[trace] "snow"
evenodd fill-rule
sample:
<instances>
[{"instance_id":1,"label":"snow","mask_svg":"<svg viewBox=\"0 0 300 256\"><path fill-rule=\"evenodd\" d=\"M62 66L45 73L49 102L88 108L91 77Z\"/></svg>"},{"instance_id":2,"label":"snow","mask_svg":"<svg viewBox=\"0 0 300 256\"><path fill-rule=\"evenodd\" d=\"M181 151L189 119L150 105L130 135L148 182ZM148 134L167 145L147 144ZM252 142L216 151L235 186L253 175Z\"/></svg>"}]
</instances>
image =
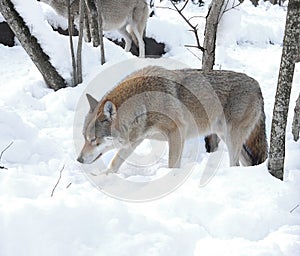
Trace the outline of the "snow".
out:
<instances>
[{"instance_id":1,"label":"snow","mask_svg":"<svg viewBox=\"0 0 300 256\"><path fill-rule=\"evenodd\" d=\"M147 26L147 34L167 44L167 52L162 60L142 61L105 39L107 63L101 67L99 49L95 49L89 44L84 45L83 63L84 83L74 88L70 87L55 92L47 88L40 74L25 52L19 45L11 48L0 45L0 152L13 142L11 146L1 155L0 166L7 168L0 170L0 256L105 255L209 255L228 255L232 256L249 255L300 255L300 202L300 165L299 161L300 143L293 141L291 131L294 105L300 90L300 65L296 65L288 120L284 182L277 180L268 173L266 163L253 167L229 167L227 151L224 147L214 154L205 154L203 138L188 141L185 148L183 168L176 170L166 169L167 147L162 143L159 161L150 167L132 168L125 164L120 171L119 178L135 184L156 180L171 173L183 173L193 167L193 171L176 190L156 200L137 203L121 201L100 192L90 181L84 170L77 161L73 135L74 119L78 114L78 103L85 101L84 93L91 90L103 95L129 72L148 64L158 63L165 66L172 62L174 69L179 63L199 69L201 54L195 49L187 50L183 45L195 43L194 36L184 22L174 11L163 8L156 8L156 16L150 19ZM265 101L267 134L269 139L272 114L281 55L286 7L273 6L262 1L256 9L247 1L236 9L225 13L221 21L217 45L216 68L228 69L246 73L259 81ZM46 20L54 24L65 23L43 4L30 1L13 0L31 28L51 58L52 62L64 77L70 80L71 66L69 58L68 39L52 31ZM189 4L186 10L188 16L198 15L205 16L208 4L203 9ZM141 158L151 150L153 145L148 140L136 150ZM195 18L192 22L199 22L199 35L202 42L205 18ZM54 197L50 196L62 169L62 177L54 192ZM192 154L195 145L200 146L196 159ZM112 157L111 153L104 156L107 163ZM155 1L162 6L167 6L166 2ZM215 169L215 164L219 164L219 168Z\"/></svg>"}]
</instances>

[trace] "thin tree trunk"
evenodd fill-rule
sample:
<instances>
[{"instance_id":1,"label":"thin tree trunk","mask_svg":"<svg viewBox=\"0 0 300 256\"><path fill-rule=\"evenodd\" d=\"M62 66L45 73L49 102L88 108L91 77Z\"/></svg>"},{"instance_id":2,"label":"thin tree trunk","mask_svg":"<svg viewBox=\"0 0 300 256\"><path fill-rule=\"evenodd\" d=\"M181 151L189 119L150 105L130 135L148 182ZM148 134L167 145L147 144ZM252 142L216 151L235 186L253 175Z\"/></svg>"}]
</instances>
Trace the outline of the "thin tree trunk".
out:
<instances>
[{"instance_id":1,"label":"thin tree trunk","mask_svg":"<svg viewBox=\"0 0 300 256\"><path fill-rule=\"evenodd\" d=\"M77 71L76 66L76 62L74 48L73 42L74 26L74 17L72 13L71 12L71 4L70 0L66 0L67 4L68 16L68 22L69 38L70 50L71 54L72 68L72 76L73 80L72 85L75 86L78 84Z\"/></svg>"},{"instance_id":2,"label":"thin tree trunk","mask_svg":"<svg viewBox=\"0 0 300 256\"><path fill-rule=\"evenodd\" d=\"M298 141L299 137L300 127L300 93L296 102L296 105L294 109L294 116L292 126L292 133L295 141Z\"/></svg>"},{"instance_id":3,"label":"thin tree trunk","mask_svg":"<svg viewBox=\"0 0 300 256\"><path fill-rule=\"evenodd\" d=\"M212 70L215 63L215 57L216 39L217 29L221 12L224 2L224 0L213 0L210 6L207 17L206 18L206 22L204 35L205 35L203 47L204 49L202 60L202 69L205 70Z\"/></svg>"},{"instance_id":4,"label":"thin tree trunk","mask_svg":"<svg viewBox=\"0 0 300 256\"><path fill-rule=\"evenodd\" d=\"M100 43L99 33L98 22L98 14L96 5L95 1L98 1L96 0L85 0L86 6L87 6L90 24L90 29L92 37L94 47L98 47Z\"/></svg>"},{"instance_id":5,"label":"thin tree trunk","mask_svg":"<svg viewBox=\"0 0 300 256\"><path fill-rule=\"evenodd\" d=\"M49 57L43 50L38 42L37 38L31 35L30 31L28 27L25 23L23 19L16 10L13 3L9 0L0 0L0 11L3 16L10 27L33 62L35 64L42 75L48 87L57 90L66 87L66 82L53 66L50 62Z\"/></svg>"},{"instance_id":6,"label":"thin tree trunk","mask_svg":"<svg viewBox=\"0 0 300 256\"><path fill-rule=\"evenodd\" d=\"M298 52L298 48L300 32L300 0L289 0L286 22L285 32L282 55L279 73L273 116L271 130L270 150L269 155L268 168L271 174L277 178L283 180L285 151L285 140L287 119L290 97L292 83L295 65Z\"/></svg>"},{"instance_id":7,"label":"thin tree trunk","mask_svg":"<svg viewBox=\"0 0 300 256\"><path fill-rule=\"evenodd\" d=\"M103 39L103 26L102 5L101 0L95 0L97 1L97 5L98 21L98 28L99 32L100 46L101 60L101 64L102 66L105 62L104 44Z\"/></svg>"},{"instance_id":8,"label":"thin tree trunk","mask_svg":"<svg viewBox=\"0 0 300 256\"><path fill-rule=\"evenodd\" d=\"M84 37L86 42L91 42L91 39L90 24L88 10L86 3L84 3Z\"/></svg>"},{"instance_id":9,"label":"thin tree trunk","mask_svg":"<svg viewBox=\"0 0 300 256\"><path fill-rule=\"evenodd\" d=\"M83 33L84 21L85 9L85 5L84 0L80 0L79 17L79 34L77 50L77 79L78 85L80 82L81 84L83 80L82 75L82 45Z\"/></svg>"},{"instance_id":10,"label":"thin tree trunk","mask_svg":"<svg viewBox=\"0 0 300 256\"><path fill-rule=\"evenodd\" d=\"M223 4L224 4L224 0L213 0L209 9L208 14L206 18L205 32L204 42L203 46L204 50L202 60L202 69L206 71L212 70L215 62L215 56L216 40L217 30ZM205 146L207 152L213 152L217 150L218 144L220 140L216 134L212 134L205 137Z\"/></svg>"}]
</instances>

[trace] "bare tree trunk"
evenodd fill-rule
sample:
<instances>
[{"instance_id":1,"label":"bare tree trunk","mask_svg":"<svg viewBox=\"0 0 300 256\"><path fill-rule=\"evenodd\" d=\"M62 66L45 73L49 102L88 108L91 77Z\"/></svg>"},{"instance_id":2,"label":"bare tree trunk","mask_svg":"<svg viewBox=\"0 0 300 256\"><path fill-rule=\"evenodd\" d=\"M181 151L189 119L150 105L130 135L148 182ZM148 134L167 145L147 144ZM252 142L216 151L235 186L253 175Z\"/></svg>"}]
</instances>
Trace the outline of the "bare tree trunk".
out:
<instances>
[{"instance_id":1,"label":"bare tree trunk","mask_svg":"<svg viewBox=\"0 0 300 256\"><path fill-rule=\"evenodd\" d=\"M215 63L215 57L216 39L217 29L222 8L223 4L224 4L224 0L213 0L210 6L207 17L206 18L206 22L204 35L205 35L203 47L204 49L202 60L202 69L205 70L212 70Z\"/></svg>"},{"instance_id":2,"label":"bare tree trunk","mask_svg":"<svg viewBox=\"0 0 300 256\"><path fill-rule=\"evenodd\" d=\"M84 0L80 0L79 15L79 32L77 50L77 84L82 83L83 80L82 75L82 49L83 31L84 23L85 9L85 5Z\"/></svg>"},{"instance_id":3,"label":"bare tree trunk","mask_svg":"<svg viewBox=\"0 0 300 256\"><path fill-rule=\"evenodd\" d=\"M95 2L96 0L85 0L86 5L88 10L88 14L90 26L91 29L90 29L92 37L94 47L98 47L100 43L99 33L98 22L98 15L97 8Z\"/></svg>"},{"instance_id":4,"label":"bare tree trunk","mask_svg":"<svg viewBox=\"0 0 300 256\"><path fill-rule=\"evenodd\" d=\"M219 17L221 16L221 12L223 4L224 4L224 0L213 0L210 6L206 19L204 44L203 45L204 50L202 60L202 69L206 71L212 70L215 62L215 55L216 41L217 29L219 21ZM212 134L205 137L205 146L207 152L213 152L217 150L218 144L220 140L216 134Z\"/></svg>"},{"instance_id":5,"label":"bare tree trunk","mask_svg":"<svg viewBox=\"0 0 300 256\"><path fill-rule=\"evenodd\" d=\"M86 3L84 5L84 37L86 42L91 42L91 39L90 24L88 12L88 9Z\"/></svg>"},{"instance_id":6,"label":"bare tree trunk","mask_svg":"<svg viewBox=\"0 0 300 256\"><path fill-rule=\"evenodd\" d=\"M300 32L300 0L290 0L288 6L285 31L281 61L274 107L271 131L270 150L269 155L268 168L271 174L277 178L283 180L285 151L285 140L287 119L290 97L292 82L294 74L294 70L297 57Z\"/></svg>"},{"instance_id":7,"label":"bare tree trunk","mask_svg":"<svg viewBox=\"0 0 300 256\"><path fill-rule=\"evenodd\" d=\"M99 32L100 46L101 60L101 64L102 66L105 62L104 44L103 39L103 26L102 5L101 0L96 0L97 2L98 21L98 28Z\"/></svg>"},{"instance_id":8,"label":"bare tree trunk","mask_svg":"<svg viewBox=\"0 0 300 256\"><path fill-rule=\"evenodd\" d=\"M300 127L300 93L296 102L296 105L294 109L294 116L292 126L292 133L295 141L298 141L299 137Z\"/></svg>"},{"instance_id":9,"label":"bare tree trunk","mask_svg":"<svg viewBox=\"0 0 300 256\"><path fill-rule=\"evenodd\" d=\"M73 80L72 85L75 86L77 85L77 76L76 61L75 57L73 41L74 27L74 17L72 13L71 12L71 2L70 0L66 0L67 4L68 16L68 22L69 38L70 50L71 54L72 68L72 76Z\"/></svg>"},{"instance_id":10,"label":"bare tree trunk","mask_svg":"<svg viewBox=\"0 0 300 256\"><path fill-rule=\"evenodd\" d=\"M66 82L49 61L49 56L43 52L43 50L37 40L37 38L31 35L30 31L28 27L25 23L23 19L16 10L13 3L9 0L0 0L0 11L3 16L10 27L33 62L35 64L42 75L48 87L57 90L66 87Z\"/></svg>"},{"instance_id":11,"label":"bare tree trunk","mask_svg":"<svg viewBox=\"0 0 300 256\"><path fill-rule=\"evenodd\" d=\"M299 34L298 45L298 56L296 60L296 62L300 62L300 36Z\"/></svg>"}]
</instances>

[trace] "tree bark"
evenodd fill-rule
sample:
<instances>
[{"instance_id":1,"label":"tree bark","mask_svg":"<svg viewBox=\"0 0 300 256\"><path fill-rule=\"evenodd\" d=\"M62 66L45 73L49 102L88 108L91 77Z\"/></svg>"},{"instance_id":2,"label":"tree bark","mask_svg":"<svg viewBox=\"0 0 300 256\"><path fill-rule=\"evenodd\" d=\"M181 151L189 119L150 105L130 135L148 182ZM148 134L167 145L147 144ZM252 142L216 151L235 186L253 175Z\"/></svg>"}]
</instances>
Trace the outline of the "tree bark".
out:
<instances>
[{"instance_id":1,"label":"tree bark","mask_svg":"<svg viewBox=\"0 0 300 256\"><path fill-rule=\"evenodd\" d=\"M287 119L290 97L292 82L294 74L295 63L298 56L298 49L300 30L300 0L290 0L288 6L285 31L281 61L274 107L271 131L270 149L269 153L268 168L271 174L277 178L283 180L284 170L285 146L285 140Z\"/></svg>"},{"instance_id":2,"label":"tree bark","mask_svg":"<svg viewBox=\"0 0 300 256\"><path fill-rule=\"evenodd\" d=\"M296 102L296 105L294 109L294 116L292 126L292 133L295 141L298 141L299 137L300 127L300 93Z\"/></svg>"},{"instance_id":3,"label":"tree bark","mask_svg":"<svg viewBox=\"0 0 300 256\"><path fill-rule=\"evenodd\" d=\"M205 35L203 47L204 49L202 60L202 69L205 70L212 70L215 63L215 57L216 39L217 29L219 21L219 19L223 4L224 4L224 0L213 0L210 6L207 17L206 18L206 22L204 35Z\"/></svg>"},{"instance_id":4,"label":"tree bark","mask_svg":"<svg viewBox=\"0 0 300 256\"><path fill-rule=\"evenodd\" d=\"M35 64L42 75L48 87L57 90L66 87L66 82L52 65L49 60L49 56L43 52L43 50L37 40L37 38L31 35L30 31L28 27L25 23L23 19L16 10L13 3L9 0L0 0L0 11L3 16L10 27L20 42L22 46Z\"/></svg>"},{"instance_id":5,"label":"tree bark","mask_svg":"<svg viewBox=\"0 0 300 256\"><path fill-rule=\"evenodd\" d=\"M224 4L224 0L214 0L211 4L206 18L206 22L204 36L205 34L203 48L204 48L202 60L202 69L206 71L212 70L215 62L215 58L216 38L218 25L221 12L223 4ZM212 134L205 137L205 146L207 152L213 152L217 150L218 144L220 140L216 134Z\"/></svg>"},{"instance_id":6,"label":"tree bark","mask_svg":"<svg viewBox=\"0 0 300 256\"><path fill-rule=\"evenodd\" d=\"M83 37L84 19L85 14L86 16L85 9L85 5L84 0L80 0L79 17L79 32L77 50L77 84L82 83L83 79L82 74L82 51Z\"/></svg>"},{"instance_id":7,"label":"tree bark","mask_svg":"<svg viewBox=\"0 0 300 256\"><path fill-rule=\"evenodd\" d=\"M102 13L103 13L102 9L102 5L101 0L96 0L97 4L96 7L97 5L98 21L98 27L99 33L100 45L101 63L102 66L105 62L104 44L103 39L103 18Z\"/></svg>"},{"instance_id":8,"label":"tree bark","mask_svg":"<svg viewBox=\"0 0 300 256\"><path fill-rule=\"evenodd\" d=\"M100 43L99 33L98 22L98 14L96 5L95 1L98 1L96 0L85 0L86 6L88 10L88 17L90 24L90 30L93 42L93 46L96 47L98 47Z\"/></svg>"},{"instance_id":9,"label":"tree bark","mask_svg":"<svg viewBox=\"0 0 300 256\"><path fill-rule=\"evenodd\" d=\"M77 84L77 76L76 61L75 57L73 40L74 30L74 17L72 13L71 12L71 2L70 0L66 0L67 7L68 21L69 39L70 51L71 55L72 69L72 86L76 86Z\"/></svg>"}]
</instances>

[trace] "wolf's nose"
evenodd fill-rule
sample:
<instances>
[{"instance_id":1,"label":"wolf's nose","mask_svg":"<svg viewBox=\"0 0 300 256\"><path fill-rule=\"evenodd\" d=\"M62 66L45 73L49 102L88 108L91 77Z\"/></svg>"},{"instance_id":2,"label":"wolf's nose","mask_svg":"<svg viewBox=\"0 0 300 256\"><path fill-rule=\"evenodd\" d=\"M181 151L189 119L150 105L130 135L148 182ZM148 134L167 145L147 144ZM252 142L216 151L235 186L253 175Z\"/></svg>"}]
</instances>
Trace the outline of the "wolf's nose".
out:
<instances>
[{"instance_id":1,"label":"wolf's nose","mask_svg":"<svg viewBox=\"0 0 300 256\"><path fill-rule=\"evenodd\" d=\"M83 161L83 157L80 155L79 157L78 155L77 161L81 163L85 162Z\"/></svg>"}]
</instances>

